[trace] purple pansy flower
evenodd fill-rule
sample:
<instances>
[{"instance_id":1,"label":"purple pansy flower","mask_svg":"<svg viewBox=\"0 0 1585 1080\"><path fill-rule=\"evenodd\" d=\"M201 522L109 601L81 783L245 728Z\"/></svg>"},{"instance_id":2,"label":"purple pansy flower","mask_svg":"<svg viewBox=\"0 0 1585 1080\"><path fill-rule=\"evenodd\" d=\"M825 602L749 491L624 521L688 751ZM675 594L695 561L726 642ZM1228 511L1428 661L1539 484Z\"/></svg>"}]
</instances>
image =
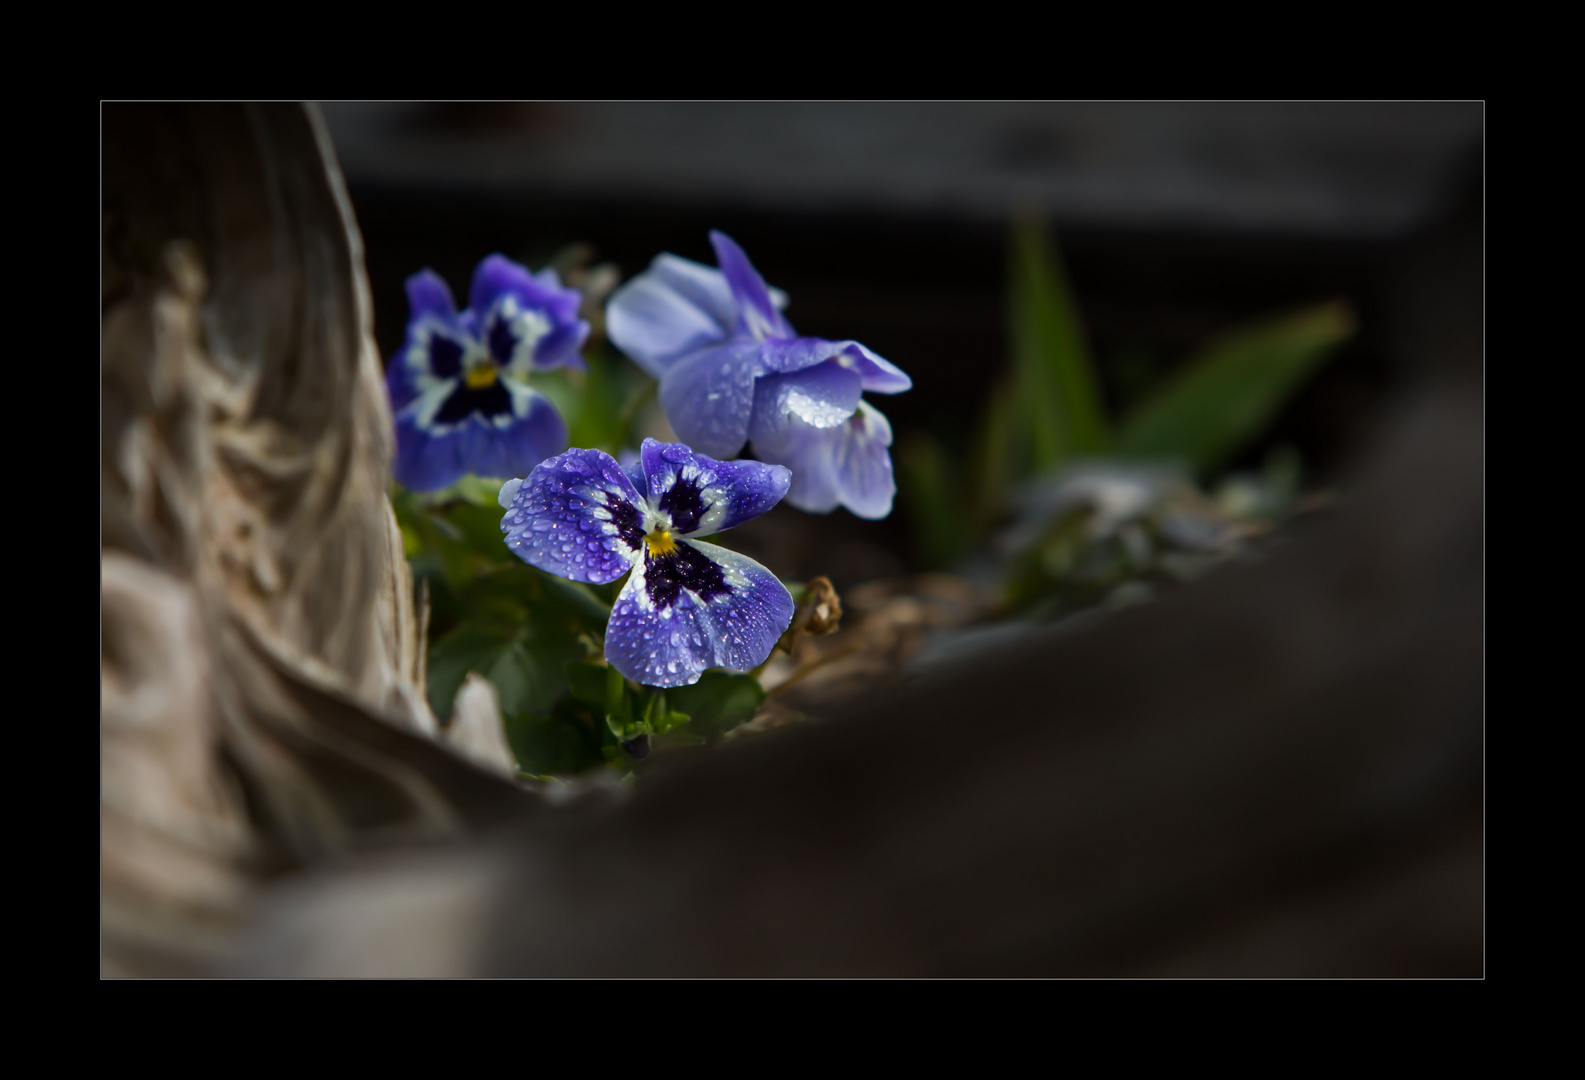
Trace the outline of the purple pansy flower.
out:
<instances>
[{"instance_id":1,"label":"purple pansy flower","mask_svg":"<svg viewBox=\"0 0 1585 1080\"><path fill-rule=\"evenodd\" d=\"M526 383L528 373L566 366L583 367L579 351L591 329L577 317L581 294L562 285L554 268L531 274L527 268L498 254L481 261L473 276L468 308L458 313L447 283L427 268L406 281L410 312L405 343L388 367L387 382L396 425L397 451L392 473L402 485L420 492L444 487L468 473L489 477L525 475L537 463L567 447L567 430L555 407Z\"/></svg>"},{"instance_id":2,"label":"purple pansy flower","mask_svg":"<svg viewBox=\"0 0 1585 1080\"><path fill-rule=\"evenodd\" d=\"M786 296L768 287L739 246L723 233L710 232L720 270L664 253L612 295L607 308L607 332L611 341L660 382L659 397L671 425L683 440L703 452L727 459L739 453L749 439L758 458L788 466L793 471L787 502L809 512L826 512L842 504L861 517L878 518L889 514L895 489L889 452L891 428L882 415L860 399L864 391L892 394L911 388L909 376L859 343L797 336L781 312Z\"/></svg>"},{"instance_id":3,"label":"purple pansy flower","mask_svg":"<svg viewBox=\"0 0 1585 1080\"><path fill-rule=\"evenodd\" d=\"M793 618L794 605L788 590L771 572L747 556L696 539L732 527L766 512L786 494L791 476L785 467L748 460L723 462L694 452L685 444L644 439L638 462L626 468L600 450L573 449L540 463L526 479L506 482L499 495L507 546L525 562L558 576L595 584L608 583L632 571L615 602L605 636L605 657L624 677L643 684L670 687L695 683L706 668L717 666L746 671L763 663Z\"/></svg>"}]
</instances>

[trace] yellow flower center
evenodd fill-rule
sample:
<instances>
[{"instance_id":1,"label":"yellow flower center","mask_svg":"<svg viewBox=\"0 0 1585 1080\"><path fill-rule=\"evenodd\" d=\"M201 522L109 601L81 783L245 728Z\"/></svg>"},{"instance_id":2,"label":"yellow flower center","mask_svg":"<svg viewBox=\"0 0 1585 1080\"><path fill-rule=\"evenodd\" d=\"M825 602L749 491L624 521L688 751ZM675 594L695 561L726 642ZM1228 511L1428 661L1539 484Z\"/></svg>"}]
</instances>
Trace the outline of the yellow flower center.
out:
<instances>
[{"instance_id":1,"label":"yellow flower center","mask_svg":"<svg viewBox=\"0 0 1585 1080\"><path fill-rule=\"evenodd\" d=\"M668 530L657 528L645 537L651 557L658 557L671 554L676 551L676 544Z\"/></svg>"},{"instance_id":2,"label":"yellow flower center","mask_svg":"<svg viewBox=\"0 0 1585 1080\"><path fill-rule=\"evenodd\" d=\"M492 363L487 361L469 368L465 376L465 382L468 388L476 390L487 388L496 382L498 375L498 368Z\"/></svg>"}]
</instances>

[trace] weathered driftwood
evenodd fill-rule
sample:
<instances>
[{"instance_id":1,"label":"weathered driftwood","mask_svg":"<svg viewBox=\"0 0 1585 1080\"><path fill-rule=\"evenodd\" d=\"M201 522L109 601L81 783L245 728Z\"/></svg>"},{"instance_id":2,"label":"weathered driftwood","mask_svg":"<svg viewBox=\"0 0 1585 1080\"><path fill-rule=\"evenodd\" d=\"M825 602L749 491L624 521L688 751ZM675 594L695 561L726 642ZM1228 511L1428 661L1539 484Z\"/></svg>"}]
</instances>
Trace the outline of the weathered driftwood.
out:
<instances>
[{"instance_id":1,"label":"weathered driftwood","mask_svg":"<svg viewBox=\"0 0 1585 1080\"><path fill-rule=\"evenodd\" d=\"M424 694L423 629L386 490L391 431L357 230L318 114L298 106L109 106L103 112L102 445L102 794L103 956L106 973L204 972L227 951L256 882L308 858L381 838L444 837L518 792L442 748Z\"/></svg>"},{"instance_id":2,"label":"weathered driftwood","mask_svg":"<svg viewBox=\"0 0 1585 1080\"><path fill-rule=\"evenodd\" d=\"M555 823L522 822L488 839L418 854L367 857L284 885L271 900L243 971L258 974L463 975L1479 975L1482 970L1482 441L1478 401L1459 394L1424 400L1405 414L1339 509L1302 522L1258 562L1231 565L1149 605L1083 619L998 655L936 672L811 724L779 730L654 770L624 803L567 807Z\"/></svg>"}]
</instances>

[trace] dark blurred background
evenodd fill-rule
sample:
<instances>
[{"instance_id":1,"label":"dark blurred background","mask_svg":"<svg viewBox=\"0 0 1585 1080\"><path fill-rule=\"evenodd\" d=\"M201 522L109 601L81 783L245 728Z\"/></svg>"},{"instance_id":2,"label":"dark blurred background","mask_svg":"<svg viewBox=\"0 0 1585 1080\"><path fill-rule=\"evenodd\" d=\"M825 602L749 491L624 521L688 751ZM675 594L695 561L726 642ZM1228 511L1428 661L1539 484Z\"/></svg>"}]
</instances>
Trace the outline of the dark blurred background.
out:
<instances>
[{"instance_id":1,"label":"dark blurred background","mask_svg":"<svg viewBox=\"0 0 1585 1080\"><path fill-rule=\"evenodd\" d=\"M382 354L389 359L400 342L407 313L402 282L421 266L434 267L463 295L474 264L497 250L539 267L567 245L584 241L628 278L663 250L714 265L706 233L718 227L740 241L769 282L792 295L788 316L802 334L859 340L911 373L914 391L874 402L891 418L899 440L922 428L960 455L996 372L1005 365L1008 225L1015 213L1040 212L1053 227L1083 318L1109 407L1119 410L1214 334L1249 318L1341 296L1354 303L1361 329L1233 466L1257 463L1274 444L1298 448L1310 486L1330 483L1397 391L1438 364L1469 364L1453 355L1422 360L1392 345L1409 266L1424 266L1449 228L1477 229L1484 111L1481 103L446 103L325 103L323 107L363 234ZM841 586L918 567L903 505L884 523L861 522L841 510L821 520L779 509L748 540L755 554L784 576L830 573Z\"/></svg>"}]
</instances>

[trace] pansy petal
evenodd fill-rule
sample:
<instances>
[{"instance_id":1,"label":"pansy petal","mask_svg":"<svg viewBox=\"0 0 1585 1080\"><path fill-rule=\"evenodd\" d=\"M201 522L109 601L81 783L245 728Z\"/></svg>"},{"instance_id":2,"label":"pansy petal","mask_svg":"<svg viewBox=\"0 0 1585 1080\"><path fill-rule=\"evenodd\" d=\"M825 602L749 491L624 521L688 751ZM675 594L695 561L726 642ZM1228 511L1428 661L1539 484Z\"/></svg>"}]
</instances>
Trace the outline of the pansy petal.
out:
<instances>
[{"instance_id":1,"label":"pansy petal","mask_svg":"<svg viewBox=\"0 0 1585 1080\"><path fill-rule=\"evenodd\" d=\"M724 327L706 310L651 271L636 277L615 291L606 306L606 330L613 344L654 378L661 378L677 359L723 339L731 325Z\"/></svg>"},{"instance_id":2,"label":"pansy petal","mask_svg":"<svg viewBox=\"0 0 1585 1080\"><path fill-rule=\"evenodd\" d=\"M548 370L565 367L583 371L587 365L580 351L591 333L591 325L582 318L559 324L552 329L551 333L541 340L536 348L533 362L535 370Z\"/></svg>"},{"instance_id":3,"label":"pansy petal","mask_svg":"<svg viewBox=\"0 0 1585 1080\"><path fill-rule=\"evenodd\" d=\"M720 266L737 305L740 324L757 339L792 337L793 331L772 299L764 280L735 241L719 231L713 229L709 235Z\"/></svg>"},{"instance_id":4,"label":"pansy petal","mask_svg":"<svg viewBox=\"0 0 1585 1080\"><path fill-rule=\"evenodd\" d=\"M669 422L682 440L703 453L722 459L734 456L746 441L753 400L755 378L766 372L762 342L739 340L700 352L677 363L660 380L659 397Z\"/></svg>"},{"instance_id":5,"label":"pansy petal","mask_svg":"<svg viewBox=\"0 0 1585 1080\"><path fill-rule=\"evenodd\" d=\"M629 448L621 449L618 455L619 462L624 472L640 495L647 499L648 491L647 479L644 472L640 453Z\"/></svg>"},{"instance_id":6,"label":"pansy petal","mask_svg":"<svg viewBox=\"0 0 1585 1080\"><path fill-rule=\"evenodd\" d=\"M784 465L792 471L792 479L785 501L798 509L813 513L825 513L842 504L857 516L876 520L890 514L895 496L895 480L889 450L893 435L887 418L862 400L853 416L833 429L817 429L791 416L776 430L771 425L757 423L753 451L763 460Z\"/></svg>"},{"instance_id":7,"label":"pansy petal","mask_svg":"<svg viewBox=\"0 0 1585 1080\"><path fill-rule=\"evenodd\" d=\"M405 285L410 309L410 316L431 315L448 320L456 316L455 302L447 283L434 272L427 268L407 278Z\"/></svg>"},{"instance_id":8,"label":"pansy petal","mask_svg":"<svg viewBox=\"0 0 1585 1080\"><path fill-rule=\"evenodd\" d=\"M809 513L828 513L841 504L833 469L836 445L841 433L840 428L817 429L795 418L782 417L779 422L761 422L756 414L752 448L754 455L762 461L779 463L791 471L791 479L785 500L789 505Z\"/></svg>"},{"instance_id":9,"label":"pansy petal","mask_svg":"<svg viewBox=\"0 0 1585 1080\"><path fill-rule=\"evenodd\" d=\"M651 506L669 519L671 531L681 536L703 536L726 530L764 513L783 498L791 481L790 471L781 466L749 460L723 462L695 452L683 443L664 443L645 438L640 455Z\"/></svg>"},{"instance_id":10,"label":"pansy petal","mask_svg":"<svg viewBox=\"0 0 1585 1080\"><path fill-rule=\"evenodd\" d=\"M752 439L763 418L781 418L791 415L818 429L833 427L850 417L858 406L862 390L862 378L859 373L831 360L802 370L786 374L764 376L757 380L755 390L754 419L750 434Z\"/></svg>"},{"instance_id":11,"label":"pansy petal","mask_svg":"<svg viewBox=\"0 0 1585 1080\"><path fill-rule=\"evenodd\" d=\"M410 319L403 345L387 371L387 382L394 411L399 411L439 380L451 379L461 374L467 357L478 349L454 317L425 313Z\"/></svg>"},{"instance_id":12,"label":"pansy petal","mask_svg":"<svg viewBox=\"0 0 1585 1080\"><path fill-rule=\"evenodd\" d=\"M526 475L539 463L567 447L567 428L559 413L548 399L524 386L509 384L512 400L512 412L509 416L486 419L476 415L466 424L468 435L461 452L468 472L487 477L509 477Z\"/></svg>"},{"instance_id":13,"label":"pansy petal","mask_svg":"<svg viewBox=\"0 0 1585 1080\"><path fill-rule=\"evenodd\" d=\"M762 664L792 619L794 606L789 592L767 569L743 555L698 541L681 541L671 555L645 557L634 566L633 572L614 605L605 638L605 654L610 663L627 678L648 685L667 687L692 684L707 667L722 666L744 671Z\"/></svg>"},{"instance_id":14,"label":"pansy petal","mask_svg":"<svg viewBox=\"0 0 1585 1080\"><path fill-rule=\"evenodd\" d=\"M694 684L703 670L715 665L715 638L710 628L708 604L683 590L666 607L657 607L648 594L648 557L635 563L631 574L614 603L605 633L604 652L607 661L626 678L645 685L667 687Z\"/></svg>"},{"instance_id":15,"label":"pansy petal","mask_svg":"<svg viewBox=\"0 0 1585 1080\"><path fill-rule=\"evenodd\" d=\"M717 639L716 662L718 666L744 671L757 667L767 660L776 643L791 623L795 605L785 585L763 565L740 553L699 541L685 541L725 569L727 583L734 591L730 600L719 597L708 602L716 618Z\"/></svg>"},{"instance_id":16,"label":"pansy petal","mask_svg":"<svg viewBox=\"0 0 1585 1080\"><path fill-rule=\"evenodd\" d=\"M547 312L525 306L513 293L505 293L483 314L480 337L490 357L497 365L516 372L526 373L534 368L536 353L542 340L553 332L553 324Z\"/></svg>"},{"instance_id":17,"label":"pansy petal","mask_svg":"<svg viewBox=\"0 0 1585 1080\"><path fill-rule=\"evenodd\" d=\"M600 450L574 449L539 463L517 488L501 523L507 546L523 561L564 578L598 584L611 582L627 571L644 547L643 511L640 496L615 460Z\"/></svg>"},{"instance_id":18,"label":"pansy petal","mask_svg":"<svg viewBox=\"0 0 1585 1080\"><path fill-rule=\"evenodd\" d=\"M580 291L560 285L559 276L533 275L525 266L496 253L484 259L476 269L471 283L469 311L480 317L487 312L505 295L512 295L525 307L542 311L555 323L571 322L576 319L582 300Z\"/></svg>"},{"instance_id":19,"label":"pansy petal","mask_svg":"<svg viewBox=\"0 0 1585 1080\"><path fill-rule=\"evenodd\" d=\"M531 289L536 293L543 293L544 287L535 282L528 268L500 254L492 254L481 261L475 270L469 289L469 309L482 315L493 307L498 298L506 293L525 299Z\"/></svg>"},{"instance_id":20,"label":"pansy petal","mask_svg":"<svg viewBox=\"0 0 1585 1080\"><path fill-rule=\"evenodd\" d=\"M457 430L436 434L419 425L410 408L396 417L396 452L392 467L393 478L408 489L415 491L430 491L445 487L459 479L466 471L458 462L458 452L461 435Z\"/></svg>"},{"instance_id":21,"label":"pansy petal","mask_svg":"<svg viewBox=\"0 0 1585 1080\"><path fill-rule=\"evenodd\" d=\"M858 342L848 342L847 357L863 378L863 389L867 392L894 394L909 390L912 386L911 378L894 365Z\"/></svg>"},{"instance_id":22,"label":"pansy petal","mask_svg":"<svg viewBox=\"0 0 1585 1080\"><path fill-rule=\"evenodd\" d=\"M762 354L767 372L789 373L803 370L833 359L842 362L848 359L850 346L856 343L845 341L828 341L824 339L807 337L791 337L786 339L770 340L761 343Z\"/></svg>"},{"instance_id":23,"label":"pansy petal","mask_svg":"<svg viewBox=\"0 0 1585 1080\"><path fill-rule=\"evenodd\" d=\"M652 260L650 267L646 273L707 315L719 327L722 336L729 335L737 326L737 305L722 270L666 253L662 253ZM773 301L778 290L771 289Z\"/></svg>"},{"instance_id":24,"label":"pansy petal","mask_svg":"<svg viewBox=\"0 0 1585 1080\"><path fill-rule=\"evenodd\" d=\"M394 414L406 407L420 392L416 385L407 361L407 347L405 343L403 348L399 350L387 368L386 379L391 408Z\"/></svg>"},{"instance_id":25,"label":"pansy petal","mask_svg":"<svg viewBox=\"0 0 1585 1080\"><path fill-rule=\"evenodd\" d=\"M892 440L891 426L885 417L866 402L862 402L852 419L840 428L832 462L833 476L842 504L858 517L870 519L884 518L891 512L896 490L895 480L889 450Z\"/></svg>"}]
</instances>

